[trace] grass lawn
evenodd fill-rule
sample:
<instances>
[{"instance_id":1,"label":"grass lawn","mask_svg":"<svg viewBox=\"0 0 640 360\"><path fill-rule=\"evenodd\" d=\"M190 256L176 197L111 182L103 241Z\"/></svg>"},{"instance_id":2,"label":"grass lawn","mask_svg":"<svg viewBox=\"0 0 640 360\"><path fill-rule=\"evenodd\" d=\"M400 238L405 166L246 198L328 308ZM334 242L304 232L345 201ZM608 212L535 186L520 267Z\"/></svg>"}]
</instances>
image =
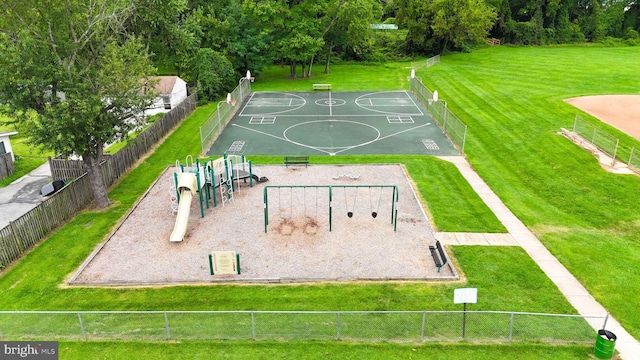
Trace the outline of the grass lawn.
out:
<instances>
[{"instance_id":1,"label":"grass lawn","mask_svg":"<svg viewBox=\"0 0 640 360\"><path fill-rule=\"evenodd\" d=\"M437 89L453 111L468 125L467 152L471 164L505 203L545 244L551 251L623 325L635 338L640 338L640 316L637 311L640 291L640 269L636 266L640 255L640 213L637 206L640 201L640 177L629 175L616 175L605 172L592 155L557 134L561 127L571 128L576 114L597 123L594 118L565 103L562 99L584 95L611 94L640 94L637 75L640 71L640 47L607 48L603 47L493 47L466 54L459 54L443 57L438 65L418 72L432 90ZM620 138L620 145L627 153L631 146L640 147L639 142L601 122L599 126Z\"/></svg>"},{"instance_id":2,"label":"grass lawn","mask_svg":"<svg viewBox=\"0 0 640 360\"><path fill-rule=\"evenodd\" d=\"M640 318L632 310L638 288L633 260L640 256L638 213L633 206L640 200L637 189L640 182L637 177L610 175L601 170L592 157L554 133L561 127L570 127L576 111L561 99L579 94L632 92L634 75L640 72L635 61L640 53L640 48L519 48L497 47L471 53L443 57L441 64L418 72L432 90L437 89L457 115L469 126L466 154L474 167L518 217L525 222L614 315L633 333L639 334ZM127 289L69 288L59 287L113 227L166 166L189 154L196 156L200 151L198 128L215 109L215 104L199 108L163 145L108 193L115 205L104 211L84 211L0 277L0 309L7 310L362 310L459 310L452 301L454 287L479 287L479 302L471 309L563 313L576 313L528 256L519 248L483 247L455 247L451 249L467 279L459 283L409 283L335 284L280 286L206 286ZM184 352L189 358L212 355L208 349L220 350L217 357L258 357L272 349L272 358L332 356L346 350L356 358L422 357L464 359L490 354L498 358L589 358L590 347L441 345L408 346L395 344L293 343L229 342L140 344L133 342L61 343L61 351L69 358L87 358L90 348L110 359L124 353L158 358ZM382 156L314 157L313 163L403 162L412 176L440 231L505 231L451 165L434 158ZM333 66L331 74L316 73L312 79L286 80L288 68L273 67L259 76L253 90L310 91L312 82L333 83L335 91L364 90L394 90L407 88L408 64L396 63L380 66ZM617 251L614 269L603 254L604 247ZM256 163L281 162L281 158L249 157ZM607 76L613 81L594 87L595 80ZM607 61L620 63L608 69L601 64ZM615 271L614 279L602 279Z\"/></svg>"},{"instance_id":3,"label":"grass lawn","mask_svg":"<svg viewBox=\"0 0 640 360\"><path fill-rule=\"evenodd\" d=\"M579 346L556 346L533 344L504 345L442 344L405 345L385 343L379 344L367 344L336 342L246 342L236 341L230 342L208 341L206 342L152 343L140 342L133 343L113 342L61 342L59 346L60 358L84 360L113 358L122 359L242 359L266 360L281 359L364 359L377 360L397 359L464 360L477 358L482 354L490 354L491 359L548 360L562 359L566 360L588 359L592 351L591 347Z\"/></svg>"}]
</instances>

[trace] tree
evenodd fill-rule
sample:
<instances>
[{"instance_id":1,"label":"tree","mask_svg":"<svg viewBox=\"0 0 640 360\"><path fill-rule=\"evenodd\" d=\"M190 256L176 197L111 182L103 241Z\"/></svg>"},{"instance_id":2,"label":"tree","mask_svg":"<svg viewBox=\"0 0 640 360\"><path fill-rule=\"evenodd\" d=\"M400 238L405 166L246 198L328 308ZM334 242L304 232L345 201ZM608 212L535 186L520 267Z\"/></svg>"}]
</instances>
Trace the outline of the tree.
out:
<instances>
[{"instance_id":1,"label":"tree","mask_svg":"<svg viewBox=\"0 0 640 360\"><path fill-rule=\"evenodd\" d=\"M451 44L458 49L463 49L473 44L479 40L484 39L496 20L496 13L494 9L486 4L481 0L440 0L434 4L435 15L431 24L431 28L435 37L442 40L445 50Z\"/></svg>"},{"instance_id":2,"label":"tree","mask_svg":"<svg viewBox=\"0 0 640 360\"><path fill-rule=\"evenodd\" d=\"M194 62L194 69L196 76L198 92L201 98L211 101L224 95L228 89L232 88L235 83L234 71L231 63L222 55L209 48L205 48L199 50Z\"/></svg>"},{"instance_id":3,"label":"tree","mask_svg":"<svg viewBox=\"0 0 640 360\"><path fill-rule=\"evenodd\" d=\"M406 38L406 50L409 52L415 52L438 53L440 49L438 49L433 36L433 31L430 26L434 16L432 9L433 0L397 0L398 7L397 20L399 25L408 30Z\"/></svg>"},{"instance_id":4,"label":"tree","mask_svg":"<svg viewBox=\"0 0 640 360\"><path fill-rule=\"evenodd\" d=\"M329 72L330 57L334 47L341 48L345 55L350 56L358 60L362 60L369 51L373 42L372 30L370 25L378 21L382 15L382 8L378 2L367 0L354 0L350 1L338 0L333 4L329 5L329 13L325 17L328 24L323 33L323 37L325 41L326 57L325 72Z\"/></svg>"},{"instance_id":5,"label":"tree","mask_svg":"<svg viewBox=\"0 0 640 360\"><path fill-rule=\"evenodd\" d=\"M5 105L2 109L16 119L19 129L28 135L32 144L65 155L78 154L82 156L98 209L108 207L109 201L99 169L105 144L123 138L144 121L143 110L149 106L155 96L152 92L154 81L150 76L153 72L144 44L124 31L124 23L134 10L123 1L99 0L88 2L77 0L25 1L0 0L0 11L4 15L0 21L0 63L0 103Z\"/></svg>"}]
</instances>

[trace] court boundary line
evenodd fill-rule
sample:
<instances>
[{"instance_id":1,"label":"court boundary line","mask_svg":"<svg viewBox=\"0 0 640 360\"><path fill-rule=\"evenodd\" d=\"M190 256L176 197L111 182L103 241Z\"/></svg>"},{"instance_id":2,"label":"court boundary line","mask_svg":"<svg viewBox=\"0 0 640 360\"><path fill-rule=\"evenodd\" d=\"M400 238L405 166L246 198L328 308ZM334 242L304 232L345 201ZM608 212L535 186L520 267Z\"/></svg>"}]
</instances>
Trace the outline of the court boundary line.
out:
<instances>
[{"instance_id":1,"label":"court boundary line","mask_svg":"<svg viewBox=\"0 0 640 360\"><path fill-rule=\"evenodd\" d=\"M303 144L290 140L286 138L271 134L244 126L237 124L230 124L231 126L235 126L240 128L280 140L286 142L306 148L318 151L329 155L336 154L356 148L372 144L373 143L379 141L407 132L411 131L431 125L433 123L426 123L414 127L397 132L389 134L367 142L347 147L341 150L334 152L326 151L321 148L316 147ZM376 128L378 131L380 130Z\"/></svg>"},{"instance_id":2,"label":"court boundary line","mask_svg":"<svg viewBox=\"0 0 640 360\"><path fill-rule=\"evenodd\" d=\"M348 117L367 116L371 117L379 115L366 114L346 115L333 115L333 106L329 104L329 114L304 114L298 115L294 114L290 115L286 114L307 106L309 104L307 97L288 92L278 92L266 91L264 92L253 92L237 116L240 117L254 116L255 117L273 115L285 116L306 117L337 116ZM420 116L427 116L409 94L407 90L398 90L396 91L381 91L364 93L353 100L353 104L357 107L363 110L378 114L393 115ZM290 106L293 108L285 110L273 112L259 113L246 113L248 107L253 107L260 108L260 106L249 106L254 99L254 95L259 93L262 94L280 94L298 98L302 100L301 106ZM386 107L393 107L393 105L373 105L372 99L393 100L407 100L411 103L407 105L397 105L400 107L410 107L418 112L407 112L387 111L369 108L365 106L385 108ZM377 94L385 94L387 93L404 94L403 97L366 98L370 105L362 105L358 103L361 98ZM329 103L332 101L332 92L329 90ZM307 92L300 92L300 94L307 94ZM269 107L268 104L263 107ZM277 105L273 105L275 108Z\"/></svg>"},{"instance_id":3,"label":"court boundary line","mask_svg":"<svg viewBox=\"0 0 640 360\"><path fill-rule=\"evenodd\" d=\"M293 108L286 110L273 112L260 114L244 114L245 110L249 107L253 99L256 92L253 92L250 97L245 103L241 111L236 116L255 116L276 115L280 115L284 113L291 112L300 109L308 104L307 99L299 95L293 93L271 92L260 92L263 93L282 94L289 95L292 97L298 98L302 100L302 104L298 106L290 106ZM265 105L264 107L269 107L269 105ZM290 105L291 103L291 99L289 99ZM274 108L277 105L273 105ZM254 106L259 108L260 106ZM295 116L294 114L289 116Z\"/></svg>"},{"instance_id":4,"label":"court boundary line","mask_svg":"<svg viewBox=\"0 0 640 360\"><path fill-rule=\"evenodd\" d=\"M383 114L398 115L425 116L425 115L420 108L411 97L406 90L402 91L382 91L370 93L366 93L356 98L354 101L355 105L363 109L374 112ZM406 97L403 99L409 99L413 105L414 109L418 110L419 114L408 113L392 112L370 109L363 106L358 103L358 100L367 96L375 94L379 94L381 93L403 93ZM402 98L379 98L382 99L395 99L397 100ZM372 107L374 106L371 101L371 98L367 98L369 101Z\"/></svg>"}]
</instances>

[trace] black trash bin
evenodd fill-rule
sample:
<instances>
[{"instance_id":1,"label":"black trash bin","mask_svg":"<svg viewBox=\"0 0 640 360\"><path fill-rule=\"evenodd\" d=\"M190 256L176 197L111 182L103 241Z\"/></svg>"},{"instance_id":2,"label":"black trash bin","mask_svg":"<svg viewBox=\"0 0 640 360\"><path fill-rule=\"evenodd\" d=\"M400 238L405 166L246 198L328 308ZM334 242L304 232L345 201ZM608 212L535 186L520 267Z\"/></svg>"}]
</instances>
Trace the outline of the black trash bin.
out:
<instances>
[{"instance_id":1,"label":"black trash bin","mask_svg":"<svg viewBox=\"0 0 640 360\"><path fill-rule=\"evenodd\" d=\"M599 359L610 359L613 357L615 350L615 342L617 338L615 334L607 330L602 329L598 331L598 337L597 335L594 351L594 355Z\"/></svg>"},{"instance_id":2,"label":"black trash bin","mask_svg":"<svg viewBox=\"0 0 640 360\"><path fill-rule=\"evenodd\" d=\"M63 180L56 180L52 182L45 185L41 188L41 195L44 196L48 196L53 194L65 186L65 181Z\"/></svg>"}]
</instances>

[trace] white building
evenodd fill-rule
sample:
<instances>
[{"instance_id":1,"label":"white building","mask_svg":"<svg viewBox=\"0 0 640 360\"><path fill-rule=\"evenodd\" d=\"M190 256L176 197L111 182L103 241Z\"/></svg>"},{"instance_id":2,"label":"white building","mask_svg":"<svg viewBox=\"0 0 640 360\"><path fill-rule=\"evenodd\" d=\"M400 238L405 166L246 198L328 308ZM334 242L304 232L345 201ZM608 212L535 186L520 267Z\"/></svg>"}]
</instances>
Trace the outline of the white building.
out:
<instances>
[{"instance_id":1,"label":"white building","mask_svg":"<svg viewBox=\"0 0 640 360\"><path fill-rule=\"evenodd\" d=\"M12 161L16 162L15 161L15 158L9 138L10 136L18 134L18 132L8 132L6 133L0 133L0 155L7 153L11 153Z\"/></svg>"},{"instance_id":2,"label":"white building","mask_svg":"<svg viewBox=\"0 0 640 360\"><path fill-rule=\"evenodd\" d=\"M155 88L155 92L159 94L154 103L146 112L147 115L152 115L163 112L167 112L179 104L186 99L188 95L187 92L186 82L177 76L158 76L159 81Z\"/></svg>"}]
</instances>

